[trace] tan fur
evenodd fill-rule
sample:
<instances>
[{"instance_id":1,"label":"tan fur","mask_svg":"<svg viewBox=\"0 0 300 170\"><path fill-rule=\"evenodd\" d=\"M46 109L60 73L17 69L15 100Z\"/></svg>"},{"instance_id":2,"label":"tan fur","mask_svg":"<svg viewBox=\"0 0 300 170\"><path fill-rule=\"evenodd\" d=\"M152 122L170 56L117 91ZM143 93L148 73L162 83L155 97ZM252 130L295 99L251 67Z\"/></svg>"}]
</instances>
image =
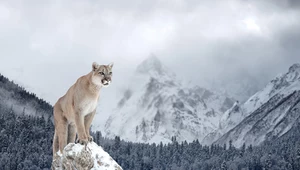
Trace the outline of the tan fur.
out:
<instances>
[{"instance_id":1,"label":"tan fur","mask_svg":"<svg viewBox=\"0 0 300 170\"><path fill-rule=\"evenodd\" d=\"M111 81L113 64L105 65L99 65L94 62L92 66L92 71L86 75L83 76L78 79L75 84L70 87L66 94L59 99L55 105L53 110L54 114L55 132L53 142L53 157L58 150L62 153L65 146L69 143L75 143L76 133L77 133L78 142L82 144L87 144L87 142L93 140L89 132L92 121L95 114L101 88L109 85Z\"/></svg>"}]
</instances>

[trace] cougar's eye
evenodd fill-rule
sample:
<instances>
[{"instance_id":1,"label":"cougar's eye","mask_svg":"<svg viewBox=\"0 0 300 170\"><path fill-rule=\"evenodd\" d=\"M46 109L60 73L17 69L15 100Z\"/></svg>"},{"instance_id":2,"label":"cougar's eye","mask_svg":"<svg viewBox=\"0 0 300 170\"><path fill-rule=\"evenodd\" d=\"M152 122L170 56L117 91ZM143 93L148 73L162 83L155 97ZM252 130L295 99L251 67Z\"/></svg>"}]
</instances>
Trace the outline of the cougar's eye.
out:
<instances>
[{"instance_id":1,"label":"cougar's eye","mask_svg":"<svg viewBox=\"0 0 300 170\"><path fill-rule=\"evenodd\" d=\"M100 75L104 75L104 72L99 72Z\"/></svg>"},{"instance_id":2,"label":"cougar's eye","mask_svg":"<svg viewBox=\"0 0 300 170\"><path fill-rule=\"evenodd\" d=\"M109 75L112 75L112 72L109 72Z\"/></svg>"}]
</instances>

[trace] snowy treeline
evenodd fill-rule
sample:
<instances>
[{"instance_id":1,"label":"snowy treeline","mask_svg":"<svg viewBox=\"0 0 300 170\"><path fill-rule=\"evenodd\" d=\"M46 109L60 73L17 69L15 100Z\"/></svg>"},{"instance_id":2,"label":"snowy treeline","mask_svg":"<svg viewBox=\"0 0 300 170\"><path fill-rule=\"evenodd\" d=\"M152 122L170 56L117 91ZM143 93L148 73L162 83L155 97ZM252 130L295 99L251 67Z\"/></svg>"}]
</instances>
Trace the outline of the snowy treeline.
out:
<instances>
[{"instance_id":1,"label":"snowy treeline","mask_svg":"<svg viewBox=\"0 0 300 170\"><path fill-rule=\"evenodd\" d=\"M4 108L0 104L0 169L6 170L25 169L31 170L40 169L50 169L52 160L52 141L54 130L52 121L50 119L46 120L44 117L40 117L25 115L16 115L13 110Z\"/></svg>"},{"instance_id":2,"label":"snowy treeline","mask_svg":"<svg viewBox=\"0 0 300 170\"><path fill-rule=\"evenodd\" d=\"M197 141L190 143L185 142L179 143L173 137L173 143L167 145L159 144L141 144L121 141L117 136L114 140L103 138L100 131L93 134L96 143L100 145L125 169L131 170L170 169L175 170L180 169L184 170L217 169L261 169L265 168L274 170L279 169L300 169L300 134L300 125L294 128L293 133L289 133L279 139L264 143L259 147L244 146L238 149L230 144L222 146L215 145L209 146L203 146ZM52 158L52 149L53 125L51 120L40 117L34 117L26 115L15 115L12 110L1 107L0 122L0 169L6 170L17 169L50 169Z\"/></svg>"}]
</instances>

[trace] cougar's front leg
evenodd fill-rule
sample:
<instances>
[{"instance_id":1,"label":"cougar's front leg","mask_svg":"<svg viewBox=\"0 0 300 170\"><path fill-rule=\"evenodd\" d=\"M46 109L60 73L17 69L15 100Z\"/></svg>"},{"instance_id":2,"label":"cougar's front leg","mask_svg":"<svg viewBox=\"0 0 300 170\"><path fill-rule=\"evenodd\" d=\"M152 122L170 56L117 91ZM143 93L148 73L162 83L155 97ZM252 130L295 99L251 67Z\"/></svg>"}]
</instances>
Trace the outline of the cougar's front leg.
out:
<instances>
[{"instance_id":1,"label":"cougar's front leg","mask_svg":"<svg viewBox=\"0 0 300 170\"><path fill-rule=\"evenodd\" d=\"M93 137L91 136L90 135L90 127L93 119L96 112L97 111L94 111L90 113L91 114L86 115L84 119L85 131L87 135L88 139L90 142L93 141Z\"/></svg>"},{"instance_id":2,"label":"cougar's front leg","mask_svg":"<svg viewBox=\"0 0 300 170\"><path fill-rule=\"evenodd\" d=\"M88 143L88 140L87 135L85 131L84 122L84 118L80 113L76 113L75 116L75 122L77 130L78 136L78 143L83 144L84 144L84 145Z\"/></svg>"}]
</instances>

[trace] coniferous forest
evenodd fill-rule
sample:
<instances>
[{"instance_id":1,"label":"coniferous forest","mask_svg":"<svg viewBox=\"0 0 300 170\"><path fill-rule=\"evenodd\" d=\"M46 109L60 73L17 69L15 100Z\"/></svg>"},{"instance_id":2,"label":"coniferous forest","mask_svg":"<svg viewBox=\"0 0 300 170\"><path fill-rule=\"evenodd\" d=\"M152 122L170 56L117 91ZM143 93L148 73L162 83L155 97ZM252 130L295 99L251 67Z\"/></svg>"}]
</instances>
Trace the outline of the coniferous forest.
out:
<instances>
[{"instance_id":1,"label":"coniferous forest","mask_svg":"<svg viewBox=\"0 0 300 170\"><path fill-rule=\"evenodd\" d=\"M103 137L100 132L93 132L94 140L97 144L101 146L122 166L124 170L203 170L258 170L262 169L279 170L300 170L300 123L299 123L282 137L270 140L257 147L244 145L240 148L235 148L230 142L223 146L216 145L206 146L201 145L198 140L190 143L184 142L177 142L175 137L172 140L173 142L169 144L145 144L128 142L122 141L118 136L113 139L108 139ZM6 78L0 75L0 165L0 169L7 170L21 169L28 170L50 169L52 158L52 141L54 130L52 118L52 107L46 102L38 98L33 94L29 93ZM15 109L18 102L7 102L7 94L15 100L24 105L24 109ZM26 110L25 106L28 106L28 102L33 103L36 109Z\"/></svg>"}]
</instances>

